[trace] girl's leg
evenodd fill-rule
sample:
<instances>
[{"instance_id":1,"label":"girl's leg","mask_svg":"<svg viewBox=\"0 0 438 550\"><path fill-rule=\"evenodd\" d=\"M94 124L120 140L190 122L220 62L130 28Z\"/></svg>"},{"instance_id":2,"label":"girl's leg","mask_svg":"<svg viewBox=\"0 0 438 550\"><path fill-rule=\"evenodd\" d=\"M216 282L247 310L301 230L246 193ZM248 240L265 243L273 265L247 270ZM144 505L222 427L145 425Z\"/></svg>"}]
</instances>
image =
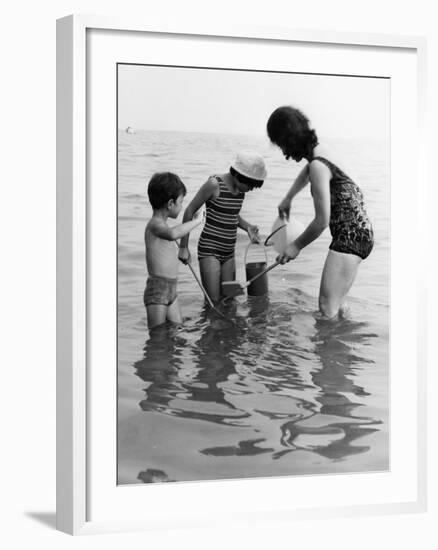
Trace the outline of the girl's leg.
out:
<instances>
[{"instance_id":1,"label":"girl's leg","mask_svg":"<svg viewBox=\"0 0 438 550\"><path fill-rule=\"evenodd\" d=\"M203 285L207 293L213 302L219 302L220 298L221 270L220 260L213 256L208 256L199 260L201 279Z\"/></svg>"},{"instance_id":2,"label":"girl's leg","mask_svg":"<svg viewBox=\"0 0 438 550\"><path fill-rule=\"evenodd\" d=\"M146 307L147 312L147 316L148 328L150 330L166 322L166 316L168 307L166 305L156 304L151 304Z\"/></svg>"},{"instance_id":3,"label":"girl's leg","mask_svg":"<svg viewBox=\"0 0 438 550\"><path fill-rule=\"evenodd\" d=\"M221 282L231 281L235 280L236 276L235 262L235 258L233 257L228 260L221 265Z\"/></svg>"},{"instance_id":4,"label":"girl's leg","mask_svg":"<svg viewBox=\"0 0 438 550\"><path fill-rule=\"evenodd\" d=\"M332 250L329 250L323 270L321 281L319 299L319 307L322 314L327 318L333 318L338 314L341 307L343 307L345 298L351 287L356 277L358 267L362 259L356 255L337 252Z\"/></svg>"},{"instance_id":5,"label":"girl's leg","mask_svg":"<svg viewBox=\"0 0 438 550\"><path fill-rule=\"evenodd\" d=\"M183 321L181 311L178 300L178 298L176 298L172 304L167 308L167 320L173 323L178 324L182 324Z\"/></svg>"}]
</instances>

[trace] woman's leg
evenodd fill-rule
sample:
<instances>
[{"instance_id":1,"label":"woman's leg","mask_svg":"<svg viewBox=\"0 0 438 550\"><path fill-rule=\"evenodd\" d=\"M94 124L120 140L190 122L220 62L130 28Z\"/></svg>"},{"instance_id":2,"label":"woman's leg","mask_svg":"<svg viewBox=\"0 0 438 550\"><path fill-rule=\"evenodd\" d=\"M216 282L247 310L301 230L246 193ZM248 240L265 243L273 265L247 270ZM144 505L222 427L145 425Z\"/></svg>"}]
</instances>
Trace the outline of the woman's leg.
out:
<instances>
[{"instance_id":1,"label":"woman's leg","mask_svg":"<svg viewBox=\"0 0 438 550\"><path fill-rule=\"evenodd\" d=\"M356 277L358 267L361 261L360 257L353 254L347 254L329 250L323 270L321 281L319 299L319 307L322 314L328 318L332 318L336 316L343 305L345 298L351 287Z\"/></svg>"},{"instance_id":2,"label":"woman's leg","mask_svg":"<svg viewBox=\"0 0 438 550\"><path fill-rule=\"evenodd\" d=\"M219 260L214 255L199 259L199 263L202 283L207 293L213 302L219 302L220 298L221 270L221 265Z\"/></svg>"}]
</instances>

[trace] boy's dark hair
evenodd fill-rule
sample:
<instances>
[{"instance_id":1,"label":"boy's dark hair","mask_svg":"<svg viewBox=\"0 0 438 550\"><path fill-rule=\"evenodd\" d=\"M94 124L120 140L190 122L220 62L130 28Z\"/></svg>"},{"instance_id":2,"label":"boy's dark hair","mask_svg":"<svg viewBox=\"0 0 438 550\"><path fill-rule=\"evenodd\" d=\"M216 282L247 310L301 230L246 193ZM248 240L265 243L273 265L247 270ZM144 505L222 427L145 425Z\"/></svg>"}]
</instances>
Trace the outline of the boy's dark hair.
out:
<instances>
[{"instance_id":1,"label":"boy's dark hair","mask_svg":"<svg viewBox=\"0 0 438 550\"><path fill-rule=\"evenodd\" d=\"M160 173L155 173L149 182L148 187L148 195L151 206L155 209L162 208L167 205L168 201L173 199L175 202L180 195L185 196L187 192L186 188L182 181L176 174L169 172L162 172Z\"/></svg>"},{"instance_id":2,"label":"boy's dark hair","mask_svg":"<svg viewBox=\"0 0 438 550\"><path fill-rule=\"evenodd\" d=\"M306 157L318 143L318 139L315 130L311 129L308 118L299 110L290 106L283 106L276 109L269 118L267 125L267 133L272 143L286 148L300 154L302 157Z\"/></svg>"},{"instance_id":3,"label":"boy's dark hair","mask_svg":"<svg viewBox=\"0 0 438 550\"><path fill-rule=\"evenodd\" d=\"M229 170L229 171L233 177L237 177L235 178L242 183L248 186L250 189L259 188L263 185L264 181L265 180L259 180L247 177L240 173L234 168L231 166Z\"/></svg>"}]
</instances>

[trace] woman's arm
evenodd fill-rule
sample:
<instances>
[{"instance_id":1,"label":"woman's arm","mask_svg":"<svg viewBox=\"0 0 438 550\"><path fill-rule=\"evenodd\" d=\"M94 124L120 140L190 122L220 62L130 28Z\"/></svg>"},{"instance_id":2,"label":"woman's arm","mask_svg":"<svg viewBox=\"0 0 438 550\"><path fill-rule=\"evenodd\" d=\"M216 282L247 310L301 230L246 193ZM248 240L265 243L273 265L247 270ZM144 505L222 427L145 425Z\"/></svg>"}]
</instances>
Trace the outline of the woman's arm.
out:
<instances>
[{"instance_id":1,"label":"woman's arm","mask_svg":"<svg viewBox=\"0 0 438 550\"><path fill-rule=\"evenodd\" d=\"M315 212L314 218L301 235L292 243L287 248L285 253L280 258L283 263L295 258L299 254L300 250L315 240L324 230L328 226L330 218L330 181L331 175L328 167L319 162L313 162L309 168L309 175Z\"/></svg>"},{"instance_id":2,"label":"woman's arm","mask_svg":"<svg viewBox=\"0 0 438 550\"><path fill-rule=\"evenodd\" d=\"M285 218L289 221L291 203L292 199L308 184L309 180L309 165L307 164L300 172L286 195L278 206L278 210L280 218Z\"/></svg>"}]
</instances>

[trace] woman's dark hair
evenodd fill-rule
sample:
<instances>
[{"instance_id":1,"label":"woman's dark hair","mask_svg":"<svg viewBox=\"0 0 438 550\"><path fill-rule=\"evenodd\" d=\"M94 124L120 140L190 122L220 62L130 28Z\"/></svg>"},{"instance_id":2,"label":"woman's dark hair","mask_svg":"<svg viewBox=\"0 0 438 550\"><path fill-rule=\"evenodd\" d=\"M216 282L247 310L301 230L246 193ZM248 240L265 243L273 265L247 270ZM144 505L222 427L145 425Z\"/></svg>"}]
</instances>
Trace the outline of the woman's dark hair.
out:
<instances>
[{"instance_id":1,"label":"woman's dark hair","mask_svg":"<svg viewBox=\"0 0 438 550\"><path fill-rule=\"evenodd\" d=\"M302 157L307 157L318 143L318 139L315 130L311 129L308 118L299 110L290 106L283 106L276 109L270 116L267 125L267 132L271 142L283 148L287 151L292 151Z\"/></svg>"},{"instance_id":2,"label":"woman's dark hair","mask_svg":"<svg viewBox=\"0 0 438 550\"><path fill-rule=\"evenodd\" d=\"M259 180L247 177L240 173L231 166L229 170L229 171L233 177L234 177L240 182L246 185L251 189L258 188L262 187L264 180Z\"/></svg>"},{"instance_id":3,"label":"woman's dark hair","mask_svg":"<svg viewBox=\"0 0 438 550\"><path fill-rule=\"evenodd\" d=\"M187 191L185 186L181 180L176 174L169 172L163 172L159 173L155 173L150 180L148 187L148 195L151 206L155 209L163 208L167 204L170 199L176 201L180 195L185 196Z\"/></svg>"}]
</instances>

